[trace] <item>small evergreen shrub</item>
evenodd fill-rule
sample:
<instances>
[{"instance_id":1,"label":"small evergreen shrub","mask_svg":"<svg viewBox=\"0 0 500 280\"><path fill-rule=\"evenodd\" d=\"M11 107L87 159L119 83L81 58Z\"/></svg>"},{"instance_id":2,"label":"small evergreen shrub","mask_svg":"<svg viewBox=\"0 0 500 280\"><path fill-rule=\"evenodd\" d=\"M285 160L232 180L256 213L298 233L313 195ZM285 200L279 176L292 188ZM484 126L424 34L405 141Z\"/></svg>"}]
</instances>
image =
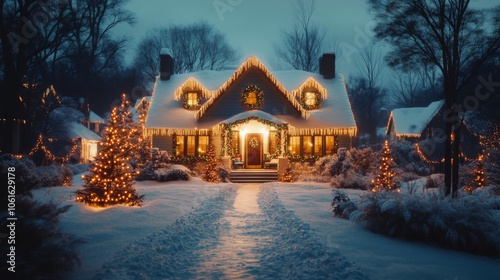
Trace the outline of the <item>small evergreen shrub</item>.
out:
<instances>
[{"instance_id":1,"label":"small evergreen shrub","mask_svg":"<svg viewBox=\"0 0 500 280\"><path fill-rule=\"evenodd\" d=\"M147 162L145 166L141 169L140 173L136 176L135 180L138 181L142 181L151 180L156 181L157 179L157 175L155 172L154 164L151 162Z\"/></svg>"},{"instance_id":2,"label":"small evergreen shrub","mask_svg":"<svg viewBox=\"0 0 500 280\"><path fill-rule=\"evenodd\" d=\"M230 175L230 171L226 168L221 165L219 166L218 167L218 172L221 182L229 182Z\"/></svg>"},{"instance_id":3,"label":"small evergreen shrub","mask_svg":"<svg viewBox=\"0 0 500 280\"><path fill-rule=\"evenodd\" d=\"M440 188L444 186L444 174L432 174L431 176L427 177L425 185L426 190L427 189L431 189Z\"/></svg>"},{"instance_id":4,"label":"small evergreen shrub","mask_svg":"<svg viewBox=\"0 0 500 280\"><path fill-rule=\"evenodd\" d=\"M335 188L344 189L355 189L366 190L371 189L371 177L366 176L356 172L352 170L348 170L341 174L333 177L331 181L331 186Z\"/></svg>"},{"instance_id":5,"label":"small evergreen shrub","mask_svg":"<svg viewBox=\"0 0 500 280\"><path fill-rule=\"evenodd\" d=\"M174 181L181 180L187 181L190 180L190 176L186 171L177 169L172 169L168 170L162 170L156 171L157 179L158 182Z\"/></svg>"},{"instance_id":6,"label":"small evergreen shrub","mask_svg":"<svg viewBox=\"0 0 500 280\"><path fill-rule=\"evenodd\" d=\"M337 190L336 190L334 191L333 192L333 200L331 204L332 208L332 212L333 212L335 217L345 218L349 218L350 214L354 211L358 209L355 203L351 201L350 200L348 196L345 192Z\"/></svg>"}]
</instances>

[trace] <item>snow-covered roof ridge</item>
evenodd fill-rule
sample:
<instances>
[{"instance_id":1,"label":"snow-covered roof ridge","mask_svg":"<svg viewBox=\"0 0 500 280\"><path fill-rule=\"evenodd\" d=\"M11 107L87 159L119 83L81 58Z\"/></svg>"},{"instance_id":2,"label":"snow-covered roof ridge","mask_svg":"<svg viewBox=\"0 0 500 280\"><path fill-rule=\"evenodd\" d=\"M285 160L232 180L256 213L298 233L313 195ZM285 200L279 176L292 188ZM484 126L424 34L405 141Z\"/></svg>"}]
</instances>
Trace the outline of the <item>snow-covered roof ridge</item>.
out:
<instances>
[{"instance_id":1,"label":"snow-covered roof ridge","mask_svg":"<svg viewBox=\"0 0 500 280\"><path fill-rule=\"evenodd\" d=\"M389 118L388 126L386 132L389 133L389 124L393 123L396 136L419 137L425 128L443 106L445 100L433 101L429 106L425 107L417 107L401 108L393 109Z\"/></svg>"},{"instance_id":2,"label":"snow-covered roof ridge","mask_svg":"<svg viewBox=\"0 0 500 280\"><path fill-rule=\"evenodd\" d=\"M89 121L92 122L105 123L105 121L98 115L94 112L92 111L90 111L89 116Z\"/></svg>"},{"instance_id":3,"label":"snow-covered roof ridge","mask_svg":"<svg viewBox=\"0 0 500 280\"><path fill-rule=\"evenodd\" d=\"M233 116L232 117L222 121L221 123L229 124L244 119L251 117L255 117L279 124L286 124L286 122L268 113L258 110L251 110L253 111L249 111L243 112Z\"/></svg>"},{"instance_id":4,"label":"snow-covered roof ridge","mask_svg":"<svg viewBox=\"0 0 500 280\"><path fill-rule=\"evenodd\" d=\"M71 125L70 131L68 133L69 138L82 138L87 140L100 141L101 137L80 123L76 122L72 122Z\"/></svg>"}]
</instances>

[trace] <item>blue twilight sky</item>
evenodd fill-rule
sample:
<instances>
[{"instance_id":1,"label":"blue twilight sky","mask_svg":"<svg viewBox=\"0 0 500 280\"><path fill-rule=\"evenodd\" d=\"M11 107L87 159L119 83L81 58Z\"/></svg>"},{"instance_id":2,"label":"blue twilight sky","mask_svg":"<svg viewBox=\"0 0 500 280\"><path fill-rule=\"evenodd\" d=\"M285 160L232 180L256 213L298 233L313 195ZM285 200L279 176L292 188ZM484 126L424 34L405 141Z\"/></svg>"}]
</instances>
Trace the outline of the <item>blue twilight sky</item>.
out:
<instances>
[{"instance_id":1,"label":"blue twilight sky","mask_svg":"<svg viewBox=\"0 0 500 280\"><path fill-rule=\"evenodd\" d=\"M149 29L170 24L185 24L200 20L204 20L225 34L229 43L240 51L243 59L251 55L258 56L269 68L274 57L274 46L280 42L280 32L293 24L291 0L130 0L126 6L130 10L136 14L137 23L133 26L119 26L115 32L119 35L126 35L132 38L126 60L131 63L137 43ZM348 75L356 71L357 53L361 48L373 45L365 39L371 38L370 28L375 24L368 11L366 0L317 0L314 21L325 28L327 46L332 49L335 44L342 54L337 63L337 70ZM488 8L500 4L500 0L472 0L474 7Z\"/></svg>"}]
</instances>

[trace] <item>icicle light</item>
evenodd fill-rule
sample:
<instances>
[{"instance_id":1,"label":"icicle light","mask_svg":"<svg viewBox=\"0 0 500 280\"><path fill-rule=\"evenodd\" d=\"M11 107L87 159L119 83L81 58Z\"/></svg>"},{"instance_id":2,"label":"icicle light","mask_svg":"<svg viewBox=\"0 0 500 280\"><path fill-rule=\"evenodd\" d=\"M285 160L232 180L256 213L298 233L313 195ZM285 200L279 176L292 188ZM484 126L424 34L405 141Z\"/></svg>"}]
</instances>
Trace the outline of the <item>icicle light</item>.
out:
<instances>
[{"instance_id":1,"label":"icicle light","mask_svg":"<svg viewBox=\"0 0 500 280\"><path fill-rule=\"evenodd\" d=\"M292 95L296 97L297 98L301 98L301 93L306 89L313 88L317 90L319 94L319 96L322 100L326 100L327 98L327 90L318 82L314 79L314 78L310 77L305 80L303 84L296 89L292 91Z\"/></svg>"}]
</instances>

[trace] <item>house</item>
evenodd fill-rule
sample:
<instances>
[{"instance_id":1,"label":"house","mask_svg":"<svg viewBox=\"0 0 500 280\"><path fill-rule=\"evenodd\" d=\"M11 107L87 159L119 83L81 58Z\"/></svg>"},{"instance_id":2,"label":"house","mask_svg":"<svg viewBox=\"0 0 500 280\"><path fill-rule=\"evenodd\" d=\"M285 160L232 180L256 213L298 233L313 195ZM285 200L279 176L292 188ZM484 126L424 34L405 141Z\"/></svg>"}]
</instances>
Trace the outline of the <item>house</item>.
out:
<instances>
[{"instance_id":1,"label":"house","mask_svg":"<svg viewBox=\"0 0 500 280\"><path fill-rule=\"evenodd\" d=\"M79 162L86 163L92 161L97 155L98 149L98 145L101 140L101 137L80 123L76 122L72 122L70 125L70 128L68 132L68 138L73 140L77 146L78 149L76 151L78 154Z\"/></svg>"},{"instance_id":2,"label":"house","mask_svg":"<svg viewBox=\"0 0 500 280\"><path fill-rule=\"evenodd\" d=\"M344 79L335 72L335 54L324 54L320 60L320 74L296 70L284 71L271 71L257 57L249 57L237 69L216 71L203 71L181 74L173 74L174 58L163 48L160 54L160 73L154 85L145 127L147 135L152 137L152 147L166 151L179 160L188 157L199 158L205 156L210 141L213 141L217 155L224 159L237 157L242 159L245 168L263 168L265 162L272 158L287 157L293 160L309 160L335 153L340 147L350 148L352 138L356 133L357 129L347 94Z\"/></svg>"},{"instance_id":3,"label":"house","mask_svg":"<svg viewBox=\"0 0 500 280\"><path fill-rule=\"evenodd\" d=\"M445 111L444 100L439 100L432 103L425 107L400 108L392 110L387 124L386 133L389 137L391 141L409 141L415 144L418 152L428 163L438 163L444 161L444 150L445 124L444 117ZM463 121L460 132L460 148L463 159L476 157L480 151L479 139L479 135L471 129L466 121Z\"/></svg>"}]
</instances>

